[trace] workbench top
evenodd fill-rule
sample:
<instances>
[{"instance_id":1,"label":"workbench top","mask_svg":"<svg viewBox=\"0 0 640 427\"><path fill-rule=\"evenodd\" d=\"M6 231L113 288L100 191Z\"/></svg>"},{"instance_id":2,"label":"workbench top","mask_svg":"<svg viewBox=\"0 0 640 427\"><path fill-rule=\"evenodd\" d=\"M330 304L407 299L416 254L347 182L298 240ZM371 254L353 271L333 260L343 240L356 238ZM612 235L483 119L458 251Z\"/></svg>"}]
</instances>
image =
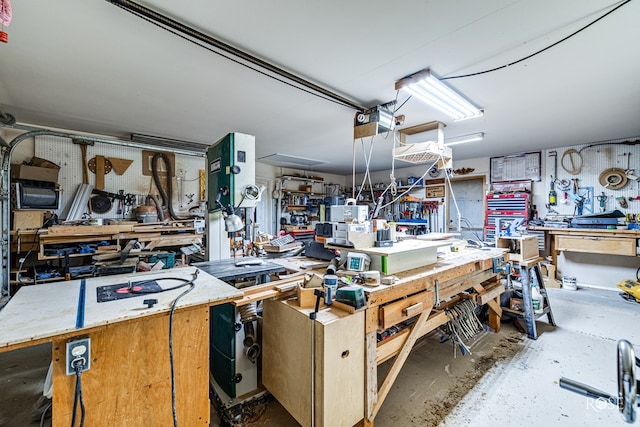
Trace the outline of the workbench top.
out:
<instances>
[{"instance_id":1,"label":"workbench top","mask_svg":"<svg viewBox=\"0 0 640 427\"><path fill-rule=\"evenodd\" d=\"M547 232L551 234L562 235L588 235L604 237L631 237L640 238L640 230L636 229L606 229L584 228L570 228L548 227L529 227L529 230Z\"/></svg>"},{"instance_id":2,"label":"workbench top","mask_svg":"<svg viewBox=\"0 0 640 427\"><path fill-rule=\"evenodd\" d=\"M372 306L385 302L384 294L390 293L394 294L396 290L406 287L411 287L407 294L421 290L434 289L436 280L441 287L446 287L448 281L453 281L472 273L485 270L492 269L492 259L503 255L507 251L502 248L487 248L485 249L464 249L459 252L445 253L439 253L437 262L422 267L400 272L393 274L398 280L392 285L380 285L372 287L365 287L365 293L369 294L368 299L368 305Z\"/></svg>"},{"instance_id":3,"label":"workbench top","mask_svg":"<svg viewBox=\"0 0 640 427\"><path fill-rule=\"evenodd\" d=\"M168 312L174 299L188 288L183 287L170 291L144 295L113 301L97 303L97 288L101 286L132 282L162 278L176 278L191 279L195 268L185 267L166 271L120 275L86 279L86 292L84 322L84 328L76 329L80 285L81 281L77 280L22 287L0 312L0 352L49 341L54 337L66 335L77 335L81 331L116 323ZM238 299L244 295L241 291L200 270L193 290L179 300L176 310L201 305L212 305ZM179 280L163 280L157 283L165 289L180 284ZM153 308L147 308L142 301L148 298L158 299L158 303Z\"/></svg>"}]
</instances>

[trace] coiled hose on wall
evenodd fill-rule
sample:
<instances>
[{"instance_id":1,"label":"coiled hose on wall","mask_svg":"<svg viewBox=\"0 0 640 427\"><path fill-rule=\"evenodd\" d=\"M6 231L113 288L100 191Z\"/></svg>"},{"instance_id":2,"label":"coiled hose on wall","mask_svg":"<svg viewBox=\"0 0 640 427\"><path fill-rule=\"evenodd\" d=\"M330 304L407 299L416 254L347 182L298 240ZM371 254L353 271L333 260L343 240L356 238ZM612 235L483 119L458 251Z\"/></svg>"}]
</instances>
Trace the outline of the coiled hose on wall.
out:
<instances>
[{"instance_id":1,"label":"coiled hose on wall","mask_svg":"<svg viewBox=\"0 0 640 427\"><path fill-rule=\"evenodd\" d=\"M163 153L157 153L152 157L151 166L153 179L162 200L162 205L167 207L171 219L178 220L197 218L197 216L191 216L181 217L176 214L173 207L172 184L172 177L171 172L173 169L169 158ZM161 184L158 169L158 159L162 159L165 163L167 172L166 176L167 184L167 191L165 191ZM158 207L159 217L162 215L160 212L162 208Z\"/></svg>"}]
</instances>

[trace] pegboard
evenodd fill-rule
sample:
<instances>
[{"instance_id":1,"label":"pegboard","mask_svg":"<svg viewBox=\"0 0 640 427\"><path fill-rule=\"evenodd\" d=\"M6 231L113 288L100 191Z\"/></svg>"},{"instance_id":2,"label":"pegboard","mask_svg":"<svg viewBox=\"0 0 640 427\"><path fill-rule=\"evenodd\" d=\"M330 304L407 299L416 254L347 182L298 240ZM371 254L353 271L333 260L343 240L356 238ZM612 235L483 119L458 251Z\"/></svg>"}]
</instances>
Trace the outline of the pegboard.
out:
<instances>
[{"instance_id":1,"label":"pegboard","mask_svg":"<svg viewBox=\"0 0 640 427\"><path fill-rule=\"evenodd\" d=\"M62 190L61 209L55 212L59 215L65 213L73 200L78 185L82 183L82 166L81 147L68 138L44 135L35 137L35 146L34 155L55 163L61 166L58 181ZM105 176L104 191L115 193L122 189L126 193L136 194L137 204L143 204L146 197L151 190L153 194L158 194L152 177L142 175L142 149L118 145L95 142L93 146L87 146L87 161L99 154L108 157L134 160L123 175L117 175L113 170ZM179 200L179 188L176 177L173 177L173 190L174 208L176 212L185 214L190 208L198 206L199 198L199 171L205 168L205 161L203 157L188 156L175 154L175 169L178 176L184 170L184 195L193 194L193 202L187 204L189 200L186 196ZM117 215L117 201L114 201L112 209L104 214L91 214L96 218L123 218L123 215ZM95 173L88 172L89 184L95 185L96 179ZM133 212L131 208L129 213L125 211L124 218L133 220Z\"/></svg>"},{"instance_id":2,"label":"pegboard","mask_svg":"<svg viewBox=\"0 0 640 427\"><path fill-rule=\"evenodd\" d=\"M551 177L554 173L554 157L549 154L553 151L557 152L557 180L568 180L577 179L579 189L593 188L594 197L593 204L594 213L601 211L597 197L601 196L603 192L607 199L603 210L608 211L617 209L624 213L636 214L640 212L640 200L629 200L640 196L640 181L629 179L624 187L619 189L605 188L599 181L600 174L609 168L630 169L634 175L640 178L640 145L618 143L588 147L594 144L561 147L545 151L545 163L547 191ZM572 200L572 189L566 190L568 202L565 203L565 190L561 189L556 181L556 187L558 203L554 208L562 215L573 215L575 206ZM573 174L569 171L576 171L579 157L583 158L580 173ZM628 208L623 208L618 199L623 197L627 200ZM568 150L574 150L578 152L578 157L574 151L572 155ZM629 158L625 153L631 153ZM589 214L586 210L583 214Z\"/></svg>"}]
</instances>

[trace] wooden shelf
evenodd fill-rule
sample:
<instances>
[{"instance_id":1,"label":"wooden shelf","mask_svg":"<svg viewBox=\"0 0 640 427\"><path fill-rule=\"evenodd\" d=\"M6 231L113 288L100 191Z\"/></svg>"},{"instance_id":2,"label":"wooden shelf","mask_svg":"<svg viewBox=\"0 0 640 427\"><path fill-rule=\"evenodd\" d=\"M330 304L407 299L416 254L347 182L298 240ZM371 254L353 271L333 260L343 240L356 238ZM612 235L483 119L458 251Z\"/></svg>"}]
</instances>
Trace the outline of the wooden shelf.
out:
<instances>
[{"instance_id":1,"label":"wooden shelf","mask_svg":"<svg viewBox=\"0 0 640 427\"><path fill-rule=\"evenodd\" d=\"M310 197L319 198L325 197L321 194L320 194L313 192L308 192L297 190L282 189L281 191L284 193L296 194L301 195L306 195Z\"/></svg>"},{"instance_id":2,"label":"wooden shelf","mask_svg":"<svg viewBox=\"0 0 640 427\"><path fill-rule=\"evenodd\" d=\"M308 182L319 183L324 183L324 180L317 179L298 176L283 175L283 176L278 177L278 179L285 180L291 180Z\"/></svg>"},{"instance_id":3,"label":"wooden shelf","mask_svg":"<svg viewBox=\"0 0 640 427\"><path fill-rule=\"evenodd\" d=\"M66 257L63 255L41 255L43 256L38 256L38 260L50 260L59 259L63 259ZM91 256L96 255L96 254L97 253L94 252L90 253L76 253L68 254L69 258L75 258Z\"/></svg>"}]
</instances>

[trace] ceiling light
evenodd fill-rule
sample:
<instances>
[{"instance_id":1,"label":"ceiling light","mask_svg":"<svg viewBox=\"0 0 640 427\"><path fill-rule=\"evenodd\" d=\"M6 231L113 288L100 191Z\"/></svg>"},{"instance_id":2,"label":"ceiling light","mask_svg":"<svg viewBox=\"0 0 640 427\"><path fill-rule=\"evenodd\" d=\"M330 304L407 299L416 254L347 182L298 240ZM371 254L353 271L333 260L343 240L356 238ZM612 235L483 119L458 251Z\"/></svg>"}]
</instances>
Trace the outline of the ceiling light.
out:
<instances>
[{"instance_id":1,"label":"ceiling light","mask_svg":"<svg viewBox=\"0 0 640 427\"><path fill-rule=\"evenodd\" d=\"M189 141L175 139L158 136L134 133L133 132L130 136L131 141L148 144L152 146L167 148L184 151L188 151L196 153L203 154L207 151L208 145L200 143Z\"/></svg>"},{"instance_id":2,"label":"ceiling light","mask_svg":"<svg viewBox=\"0 0 640 427\"><path fill-rule=\"evenodd\" d=\"M270 155L264 156L257 159L258 162L279 166L309 167L319 165L327 163L326 161L290 155L278 153L275 153Z\"/></svg>"},{"instance_id":3,"label":"ceiling light","mask_svg":"<svg viewBox=\"0 0 640 427\"><path fill-rule=\"evenodd\" d=\"M395 86L396 90L402 89L425 102L435 108L449 115L456 121L479 117L483 115L483 111L471 103L432 74L429 69L426 69L404 78L396 82Z\"/></svg>"},{"instance_id":4,"label":"ceiling light","mask_svg":"<svg viewBox=\"0 0 640 427\"><path fill-rule=\"evenodd\" d=\"M461 144L471 142L478 141L484 139L484 132L472 133L474 134L463 135L456 137L448 138L444 140L444 145L449 146Z\"/></svg>"}]
</instances>

